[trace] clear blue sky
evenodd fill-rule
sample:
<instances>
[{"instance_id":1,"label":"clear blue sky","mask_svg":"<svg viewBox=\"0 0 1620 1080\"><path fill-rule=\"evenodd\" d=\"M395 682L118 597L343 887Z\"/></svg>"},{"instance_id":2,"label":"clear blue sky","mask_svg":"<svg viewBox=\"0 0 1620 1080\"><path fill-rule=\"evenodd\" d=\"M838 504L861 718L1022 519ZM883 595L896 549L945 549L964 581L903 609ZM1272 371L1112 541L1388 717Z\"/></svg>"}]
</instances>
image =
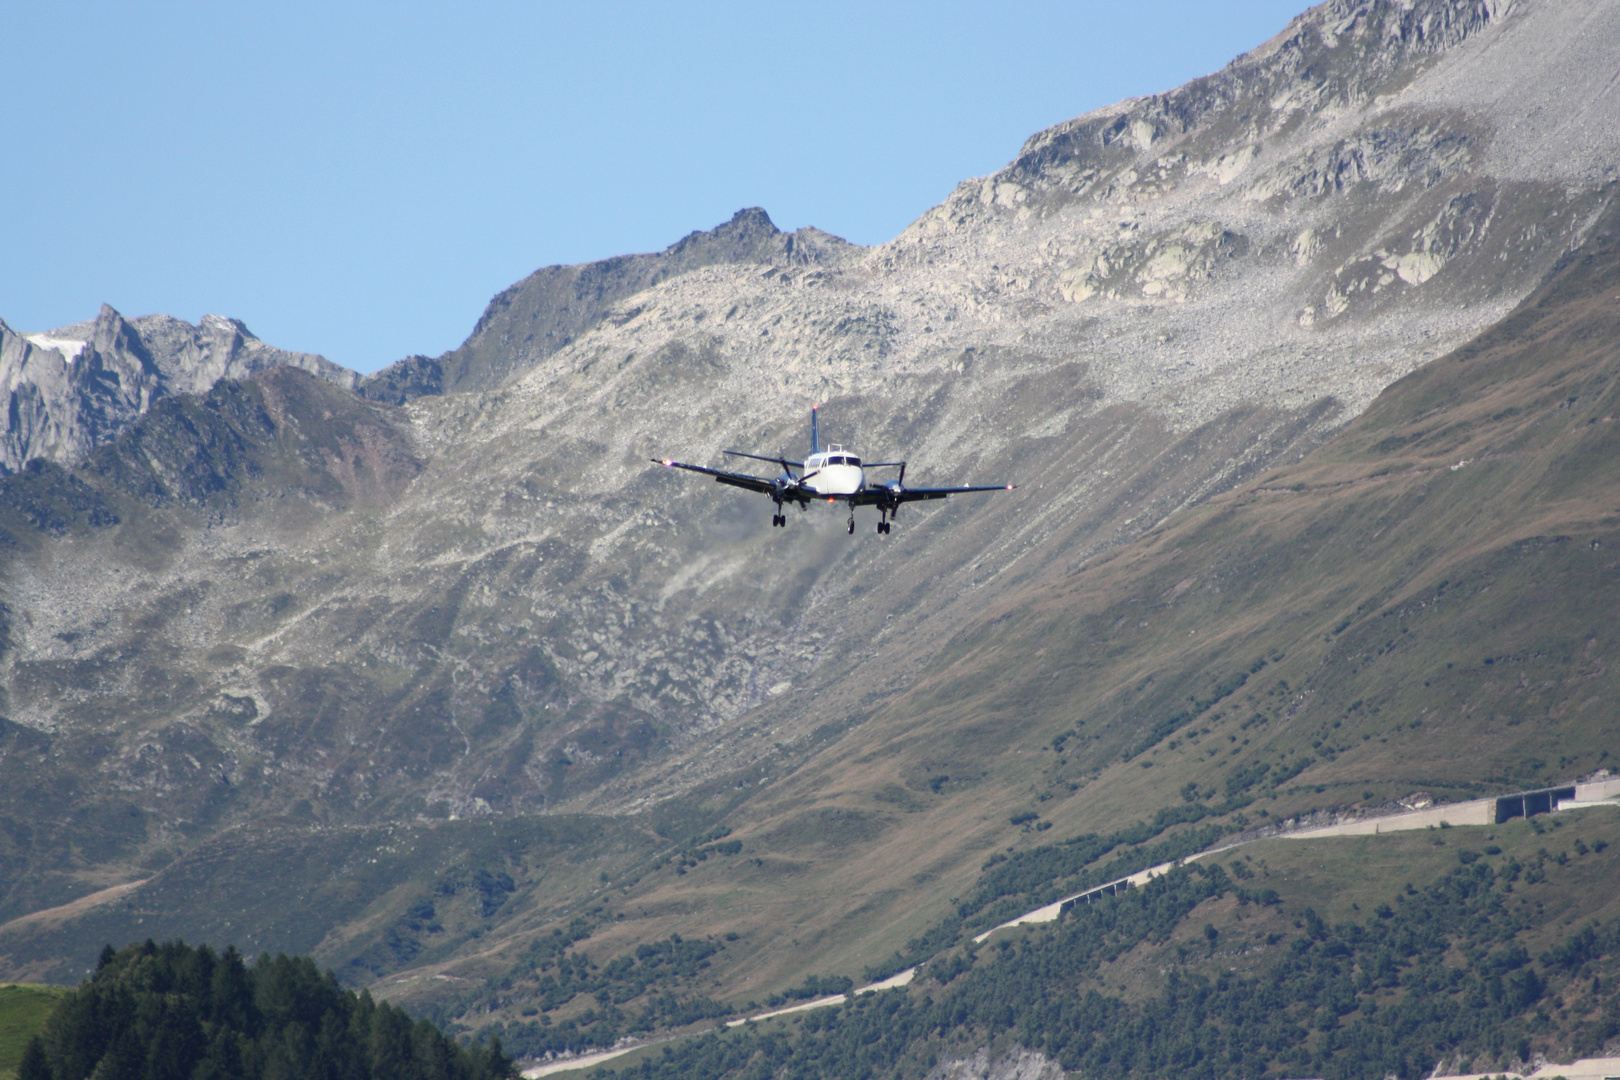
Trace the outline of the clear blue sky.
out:
<instances>
[{"instance_id":1,"label":"clear blue sky","mask_svg":"<svg viewBox=\"0 0 1620 1080\"><path fill-rule=\"evenodd\" d=\"M162 311L194 322L209 311L239 317L264 340L369 372L413 351L433 355L460 344L492 294L540 266L661 248L746 206L762 205L782 229L812 224L864 244L888 240L965 178L999 169L1031 133L1085 111L1209 73L1283 28L1305 0L1071 0L1067 3L484 3L90 3L20 0L0 6L0 122L6 161L0 176L0 319L31 332L90 318L104 300L130 316Z\"/></svg>"}]
</instances>

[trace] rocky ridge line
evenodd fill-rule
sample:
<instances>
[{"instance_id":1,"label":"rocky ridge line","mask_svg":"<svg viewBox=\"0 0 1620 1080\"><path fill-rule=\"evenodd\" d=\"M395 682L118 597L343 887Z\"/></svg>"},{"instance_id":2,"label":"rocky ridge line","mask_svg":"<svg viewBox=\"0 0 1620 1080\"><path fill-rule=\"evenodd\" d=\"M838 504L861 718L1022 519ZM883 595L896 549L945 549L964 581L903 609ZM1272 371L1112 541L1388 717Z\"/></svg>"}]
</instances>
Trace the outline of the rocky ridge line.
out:
<instances>
[{"instance_id":1,"label":"rocky ridge line","mask_svg":"<svg viewBox=\"0 0 1620 1080\"><path fill-rule=\"evenodd\" d=\"M589 263L543 267L495 296L462 346L439 357L411 356L361 380L360 393L396 405L424 395L494 389L595 328L618 302L679 275L708 266L735 264L794 266L832 266L848 261L864 249L810 226L788 234L779 230L761 207L740 209L730 220L708 231L695 231L661 252L620 256Z\"/></svg>"},{"instance_id":2,"label":"rocky ridge line","mask_svg":"<svg viewBox=\"0 0 1620 1080\"><path fill-rule=\"evenodd\" d=\"M105 304L95 319L42 333L22 334L0 321L0 385L8 422L0 448L0 472L17 472L35 458L70 466L83 460L95 448L118 438L162 396L204 393L222 379L242 379L276 366L295 367L352 390L358 383L357 374L318 355L280 350L261 341L239 320L208 314L195 326L167 315L149 315L130 320Z\"/></svg>"}]
</instances>

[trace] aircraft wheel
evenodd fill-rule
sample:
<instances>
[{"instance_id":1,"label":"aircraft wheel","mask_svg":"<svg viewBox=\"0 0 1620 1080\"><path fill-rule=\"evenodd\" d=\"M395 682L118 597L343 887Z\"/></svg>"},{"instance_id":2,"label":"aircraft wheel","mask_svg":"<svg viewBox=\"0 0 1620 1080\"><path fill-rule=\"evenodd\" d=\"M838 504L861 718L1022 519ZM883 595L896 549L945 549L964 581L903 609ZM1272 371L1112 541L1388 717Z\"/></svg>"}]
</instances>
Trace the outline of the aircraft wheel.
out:
<instances>
[{"instance_id":1,"label":"aircraft wheel","mask_svg":"<svg viewBox=\"0 0 1620 1080\"><path fill-rule=\"evenodd\" d=\"M854 531L854 521L852 517L848 524L848 532L852 535Z\"/></svg>"}]
</instances>

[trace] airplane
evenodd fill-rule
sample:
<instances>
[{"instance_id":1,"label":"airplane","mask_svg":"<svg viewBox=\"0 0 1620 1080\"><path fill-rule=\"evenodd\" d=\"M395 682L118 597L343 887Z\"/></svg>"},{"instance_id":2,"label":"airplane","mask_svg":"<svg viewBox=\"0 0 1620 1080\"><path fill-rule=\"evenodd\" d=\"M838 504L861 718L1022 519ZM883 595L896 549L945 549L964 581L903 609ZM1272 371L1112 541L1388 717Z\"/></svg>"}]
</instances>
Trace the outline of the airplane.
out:
<instances>
[{"instance_id":1,"label":"airplane","mask_svg":"<svg viewBox=\"0 0 1620 1080\"><path fill-rule=\"evenodd\" d=\"M856 507L876 506L881 514L876 532L889 535L900 506L907 502L944 499L955 494L1016 489L1014 484L973 486L906 488L903 483L907 462L866 462L840 444L831 444L824 450L820 445L818 424L819 406L812 406L810 454L803 462L733 450L722 451L726 455L778 463L784 471L773 479L683 463L669 459L653 459L654 464L713 476L717 482L769 495L776 504L772 527L786 527L787 518L783 505L793 502L803 512L810 503L824 499L829 503L844 501L849 507L848 532L854 534ZM865 470L896 467L900 471L895 479L869 485Z\"/></svg>"}]
</instances>

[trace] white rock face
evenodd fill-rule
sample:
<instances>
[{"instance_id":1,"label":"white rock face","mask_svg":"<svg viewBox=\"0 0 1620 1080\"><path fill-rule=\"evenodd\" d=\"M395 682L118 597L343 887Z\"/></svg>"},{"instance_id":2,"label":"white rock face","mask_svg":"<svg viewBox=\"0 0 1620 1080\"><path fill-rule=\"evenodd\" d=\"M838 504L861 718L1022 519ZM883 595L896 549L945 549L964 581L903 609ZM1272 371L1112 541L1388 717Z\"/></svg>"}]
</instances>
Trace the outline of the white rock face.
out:
<instances>
[{"instance_id":1,"label":"white rock face","mask_svg":"<svg viewBox=\"0 0 1620 1080\"><path fill-rule=\"evenodd\" d=\"M95 320L43 333L19 334L0 320L0 394L4 394L8 420L0 453L0 469L13 473L33 458L74 465L97 446L117 437L157 399L168 394L205 392L222 378L243 378L273 366L292 365L352 389L359 376L317 355L287 352L264 344L236 320L208 314L197 327L163 314L127 320L105 304Z\"/></svg>"},{"instance_id":2,"label":"white rock face","mask_svg":"<svg viewBox=\"0 0 1620 1080\"><path fill-rule=\"evenodd\" d=\"M928 1080L1064 1080L1067 1074L1060 1064L1038 1052L1018 1047L1014 1047L992 1061L987 1049L981 1048L968 1058L943 1060L928 1075Z\"/></svg>"},{"instance_id":3,"label":"white rock face","mask_svg":"<svg viewBox=\"0 0 1620 1080\"><path fill-rule=\"evenodd\" d=\"M25 334L27 341L41 349L59 353L66 362L70 363L78 358L87 344L87 340L55 337L44 334Z\"/></svg>"}]
</instances>

